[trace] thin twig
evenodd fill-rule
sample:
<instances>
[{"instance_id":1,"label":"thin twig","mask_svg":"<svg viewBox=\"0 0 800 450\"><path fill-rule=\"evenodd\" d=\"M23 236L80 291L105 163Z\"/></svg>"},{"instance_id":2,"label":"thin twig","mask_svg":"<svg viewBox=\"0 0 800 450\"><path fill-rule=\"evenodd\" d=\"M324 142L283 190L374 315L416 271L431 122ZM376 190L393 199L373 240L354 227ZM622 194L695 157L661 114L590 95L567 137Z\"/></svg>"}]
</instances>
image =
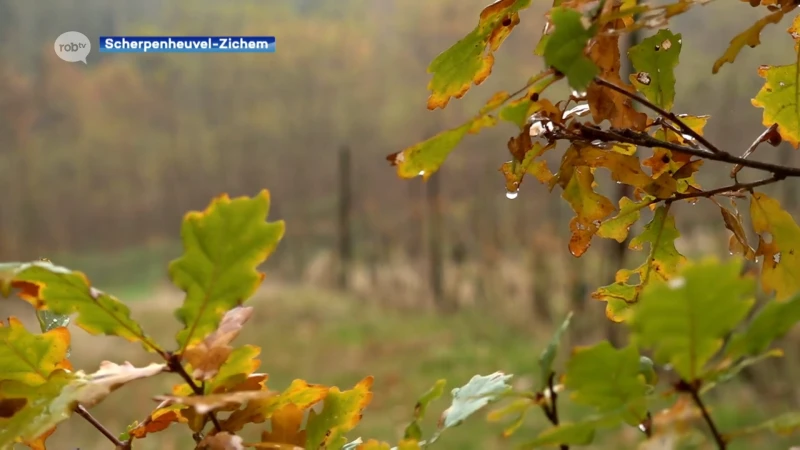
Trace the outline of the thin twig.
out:
<instances>
[{"instance_id":1,"label":"thin twig","mask_svg":"<svg viewBox=\"0 0 800 450\"><path fill-rule=\"evenodd\" d=\"M766 171L785 177L800 177L800 168L788 167L760 161L743 159L726 152L716 153L657 139L646 133L625 129L616 129L604 130L598 127L584 124L578 124L579 135L567 132L557 131L552 133L553 138L574 140L579 137L588 140L600 140L604 142L611 142L615 141L633 144L641 147L654 148L658 147L680 152L706 159L733 164L740 164L745 167Z\"/></svg>"},{"instance_id":2,"label":"thin twig","mask_svg":"<svg viewBox=\"0 0 800 450\"><path fill-rule=\"evenodd\" d=\"M191 388L195 395L201 396L204 395L203 389L199 386L194 381L184 368L179 357L175 354L171 354L167 364L170 371L176 373L182 377ZM220 423L213 412L209 412L208 417L218 432L223 431Z\"/></svg>"},{"instance_id":3,"label":"thin twig","mask_svg":"<svg viewBox=\"0 0 800 450\"><path fill-rule=\"evenodd\" d=\"M658 198L650 201L650 205L663 201L669 203L681 200L696 198L710 198L716 195L725 194L733 194L745 190L751 190L754 188L774 183L786 178L783 176L775 176L749 183L740 183L738 182L728 186L717 188L711 190L681 193L676 194L669 198Z\"/></svg>"},{"instance_id":4,"label":"thin twig","mask_svg":"<svg viewBox=\"0 0 800 450\"><path fill-rule=\"evenodd\" d=\"M553 426L558 426L559 422L557 406L557 394L554 385L555 373L551 372L548 378L548 391L545 397L545 403L541 406L545 415ZM565 444L561 444L559 448L562 450L569 450L569 446Z\"/></svg>"},{"instance_id":5,"label":"thin twig","mask_svg":"<svg viewBox=\"0 0 800 450\"><path fill-rule=\"evenodd\" d=\"M696 405L700 409L701 413L711 432L719 450L727 450L727 443L717 428L699 394L699 390L697 385L682 380L678 383L677 390L684 392L688 392Z\"/></svg>"},{"instance_id":6,"label":"thin twig","mask_svg":"<svg viewBox=\"0 0 800 450\"><path fill-rule=\"evenodd\" d=\"M596 83L609 88L638 102L679 126L684 133L692 137L704 146L711 152L719 154L724 153L699 133L694 130L690 127L674 113L665 110L654 104L645 98L630 92L610 82L599 77L595 77Z\"/></svg>"},{"instance_id":7,"label":"thin twig","mask_svg":"<svg viewBox=\"0 0 800 450\"><path fill-rule=\"evenodd\" d=\"M756 139L748 148L744 153L741 158L746 159L756 150L761 143L771 140L777 131L778 126L777 122L768 128L760 135ZM731 178L735 178L738 173L742 168L742 165L737 164L732 170L730 176Z\"/></svg>"},{"instance_id":8,"label":"thin twig","mask_svg":"<svg viewBox=\"0 0 800 450\"><path fill-rule=\"evenodd\" d=\"M125 448L125 444L121 441L103 425L88 412L82 405L78 405L74 411L82 417L98 430L102 434L118 448Z\"/></svg>"},{"instance_id":9,"label":"thin twig","mask_svg":"<svg viewBox=\"0 0 800 450\"><path fill-rule=\"evenodd\" d=\"M138 424L136 428L143 427L141 428L146 428L148 424L152 422L153 418L152 411L147 417ZM123 449L126 450L131 448L134 437L130 435L129 439L123 442ZM164 400L153 410L156 411L168 405L170 401Z\"/></svg>"}]
</instances>

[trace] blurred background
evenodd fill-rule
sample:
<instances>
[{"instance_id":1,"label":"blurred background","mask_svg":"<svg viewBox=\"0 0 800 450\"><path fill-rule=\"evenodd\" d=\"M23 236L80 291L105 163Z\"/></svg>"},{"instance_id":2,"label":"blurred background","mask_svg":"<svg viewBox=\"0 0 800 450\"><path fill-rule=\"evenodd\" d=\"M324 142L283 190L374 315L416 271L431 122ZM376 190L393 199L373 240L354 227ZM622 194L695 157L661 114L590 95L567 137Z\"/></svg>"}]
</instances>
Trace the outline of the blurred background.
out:
<instances>
[{"instance_id":1,"label":"blurred background","mask_svg":"<svg viewBox=\"0 0 800 450\"><path fill-rule=\"evenodd\" d=\"M514 372L520 389L535 383L538 353L569 309L577 313L568 341L573 346L604 338L623 343L625 337L603 317L604 304L589 298L593 289L611 282L618 268L639 266L646 255L599 239L579 260L567 251L569 205L530 176L515 200L506 199L500 165L511 158L504 144L517 130L508 122L466 139L429 181L398 179L384 157L468 119L496 90L516 90L543 66L531 52L540 37L547 2L536 2L497 54L492 77L444 110L427 111L428 62L473 29L486 0L307 0L165 1L64 0L54 3L0 0L0 245L0 261L44 258L85 272L95 285L120 297L153 334L168 346L178 328L171 311L182 299L166 279L166 264L180 254L179 228L184 212L202 209L218 194L253 195L265 187L272 195L270 218L286 220L287 235L264 267L268 277L253 302L257 311L238 342L262 345L262 367L274 388L282 389L294 378L349 387L368 373L376 376L375 398L354 436L397 440L410 417L417 397L442 377L453 387L466 383L474 373ZM670 29L683 33L675 112L712 116L705 135L720 147L740 155L763 129L760 110L749 104L763 83L756 73L759 64L788 64L794 61L787 20L764 31L760 48L745 48L734 63L712 77L711 66L733 37L765 14L743 2L719 0L674 20ZM275 35L278 51L272 54L99 54L94 48L86 65L61 62L52 50L55 38L65 31L83 31L96 46L98 35ZM787 357L748 372L743 381L723 387L712 403L724 431L799 405L800 393L790 382L798 376L799 334L784 341ZM726 230L717 207L678 205L679 248L686 256L728 255ZM107 427L121 431L156 405L148 396L169 390L171 379L148 380L115 393L96 410ZM137 346L109 338L91 338L74 329L74 366L93 371L103 359L149 362ZM468 427L445 434L439 447L458 449L510 448L497 426L476 417ZM109 447L86 423L73 419L49 439L49 448L93 450ZM193 448L190 436L182 430L170 429L140 442L136 449ZM763 189L798 217L797 180ZM729 166L707 163L698 179L703 187L729 185ZM797 152L786 145L760 148L759 159L798 166ZM16 300L0 302L0 316L20 315L33 327L37 325L28 306ZM612 448L632 448L639 437L635 431L598 437ZM761 437L733 448L787 448L790 441ZM519 434L534 436L546 423L536 416ZM567 92L558 85L545 95L558 101ZM602 192L613 198L616 186L601 178ZM550 170L557 170L560 152L549 152ZM441 408L432 407L430 427Z\"/></svg>"}]
</instances>

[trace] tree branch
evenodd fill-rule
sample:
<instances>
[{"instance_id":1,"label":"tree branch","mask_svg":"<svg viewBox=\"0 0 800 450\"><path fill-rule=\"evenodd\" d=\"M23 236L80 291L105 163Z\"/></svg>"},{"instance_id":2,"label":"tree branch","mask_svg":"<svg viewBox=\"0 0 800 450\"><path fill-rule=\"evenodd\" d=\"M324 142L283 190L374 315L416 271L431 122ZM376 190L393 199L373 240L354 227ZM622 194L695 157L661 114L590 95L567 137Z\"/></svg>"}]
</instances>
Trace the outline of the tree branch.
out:
<instances>
[{"instance_id":1,"label":"tree branch","mask_svg":"<svg viewBox=\"0 0 800 450\"><path fill-rule=\"evenodd\" d=\"M706 191L701 191L680 193L668 198L657 198L649 202L653 204L663 201L669 203L681 200L696 198L710 198L716 195L724 194L728 193L732 194L744 190L751 190L754 188L774 183L785 179L785 176L776 175L772 177L748 183L741 183L737 182L731 185Z\"/></svg>"},{"instance_id":2,"label":"tree branch","mask_svg":"<svg viewBox=\"0 0 800 450\"><path fill-rule=\"evenodd\" d=\"M694 130L690 127L674 113L665 110L654 104L645 98L630 92L610 82L599 77L594 77L596 83L609 88L638 102L679 126L682 132L690 136L700 143L713 153L720 154L724 152L715 146L699 133Z\"/></svg>"},{"instance_id":3,"label":"tree branch","mask_svg":"<svg viewBox=\"0 0 800 450\"><path fill-rule=\"evenodd\" d=\"M727 443L722 435L717 428L707 409L699 395L699 386L695 383L689 383L681 379L676 386L678 391L682 392L686 392L690 394L696 406L700 409L701 413L711 432L719 450L727 450Z\"/></svg>"},{"instance_id":4,"label":"tree branch","mask_svg":"<svg viewBox=\"0 0 800 450\"><path fill-rule=\"evenodd\" d=\"M557 407L557 394L554 388L555 373L551 372L548 378L548 391L545 396L545 403L541 405L543 411L548 420L550 421L553 426L559 426L559 421ZM559 448L562 450L569 450L569 446L565 444L561 444Z\"/></svg>"},{"instance_id":5,"label":"tree branch","mask_svg":"<svg viewBox=\"0 0 800 450\"><path fill-rule=\"evenodd\" d=\"M77 405L74 410L77 414L81 416L93 426L110 441L119 449L129 448L112 433L103 425L88 412L88 410L81 405Z\"/></svg>"},{"instance_id":6,"label":"tree branch","mask_svg":"<svg viewBox=\"0 0 800 450\"><path fill-rule=\"evenodd\" d=\"M726 152L715 153L705 150L691 147L657 139L644 132L639 132L626 129L613 129L605 130L595 126L584 124L576 124L578 133L567 131L557 130L549 134L554 138L571 140L580 139L591 141L598 140L605 142L621 142L649 148L665 148L669 150L681 152L706 159L733 164L739 164L746 167L770 172L777 176L790 177L800 177L800 168L788 167L734 156Z\"/></svg>"},{"instance_id":7,"label":"tree branch","mask_svg":"<svg viewBox=\"0 0 800 450\"><path fill-rule=\"evenodd\" d=\"M167 365L170 371L176 373L181 376L184 380L192 389L195 395L201 396L204 395L203 389L197 385L190 375L186 371L181 363L180 357L175 354L170 354L167 361ZM222 431L221 425L213 412L209 412L208 416L217 431Z\"/></svg>"}]
</instances>

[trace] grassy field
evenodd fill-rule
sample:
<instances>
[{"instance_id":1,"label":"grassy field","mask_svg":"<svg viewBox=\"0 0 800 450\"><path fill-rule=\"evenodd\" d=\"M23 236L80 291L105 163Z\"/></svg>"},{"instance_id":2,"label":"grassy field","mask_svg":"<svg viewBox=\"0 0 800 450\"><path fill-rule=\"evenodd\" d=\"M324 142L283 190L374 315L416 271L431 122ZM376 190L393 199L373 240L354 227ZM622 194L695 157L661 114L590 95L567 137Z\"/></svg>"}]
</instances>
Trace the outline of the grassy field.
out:
<instances>
[{"instance_id":1,"label":"grassy field","mask_svg":"<svg viewBox=\"0 0 800 450\"><path fill-rule=\"evenodd\" d=\"M262 347L260 371L269 373L271 388L283 389L295 378L349 388L367 374L375 376L374 398L359 426L349 437L377 438L396 442L411 415L416 398L440 378L448 379L448 389L466 383L473 374L487 374L498 370L515 374L515 384L522 389L536 383L538 356L553 327L539 324L509 321L489 311L470 310L443 317L424 311L400 313L377 308L363 301L333 292L281 285L268 279L262 291L251 301L255 314L234 344L252 343ZM164 375L122 388L91 412L111 429L120 432L131 422L143 419L155 404L151 396L169 391L173 377ZM512 448L547 425L538 414L533 414L523 429L510 442L501 437L502 424L488 424L480 413L466 424L445 434L435 447L446 449L489 449ZM75 367L93 371L103 359L144 364L156 360L135 345L115 338L96 338L74 328L72 357ZM130 290L149 293L146 299L129 301L135 316L158 341L169 347L178 328L171 312L181 299L179 293L165 288ZM754 423L772 412L746 387L730 385L722 388L724 395L710 400L716 406L714 413L723 431ZM89 450L109 448L109 444L81 419L75 417L63 425L49 440L49 450ZM191 449L193 444L187 429L173 427L137 443L136 449ZM632 428L620 433L613 431L599 437L597 448L619 449L636 448L641 435ZM787 449L790 441L769 439L745 441L731 447L735 449ZM27 325L37 327L29 306L13 300L2 305L0 312L24 316ZM429 410L426 430L432 430L447 401L442 400ZM582 412L565 402L561 409L564 418L577 418ZM260 426L253 426L245 438L257 436ZM711 448L708 442L697 448Z\"/></svg>"}]
</instances>

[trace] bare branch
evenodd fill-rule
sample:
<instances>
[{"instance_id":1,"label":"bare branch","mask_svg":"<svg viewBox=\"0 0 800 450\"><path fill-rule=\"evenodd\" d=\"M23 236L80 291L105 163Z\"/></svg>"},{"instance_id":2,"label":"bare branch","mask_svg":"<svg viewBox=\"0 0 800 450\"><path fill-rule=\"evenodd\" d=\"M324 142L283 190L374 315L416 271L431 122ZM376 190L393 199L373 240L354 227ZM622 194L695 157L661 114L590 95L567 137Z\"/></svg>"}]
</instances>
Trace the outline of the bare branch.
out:
<instances>
[{"instance_id":1,"label":"bare branch","mask_svg":"<svg viewBox=\"0 0 800 450\"><path fill-rule=\"evenodd\" d=\"M98 430L102 434L110 441L115 445L117 449L131 448L124 445L126 444L121 441L103 425L95 418L90 414L86 408L81 405L77 405L74 411L82 417Z\"/></svg>"}]
</instances>

